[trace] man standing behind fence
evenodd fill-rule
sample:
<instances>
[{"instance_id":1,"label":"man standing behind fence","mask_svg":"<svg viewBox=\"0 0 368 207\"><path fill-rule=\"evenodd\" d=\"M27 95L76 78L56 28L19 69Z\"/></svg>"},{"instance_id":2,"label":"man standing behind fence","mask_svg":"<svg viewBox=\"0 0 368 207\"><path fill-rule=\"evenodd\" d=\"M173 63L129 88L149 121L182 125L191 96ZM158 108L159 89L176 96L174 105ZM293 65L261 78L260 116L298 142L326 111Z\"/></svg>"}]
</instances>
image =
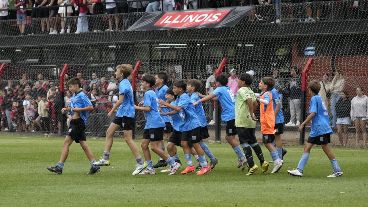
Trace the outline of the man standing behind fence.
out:
<instances>
[{"instance_id":1,"label":"man standing behind fence","mask_svg":"<svg viewBox=\"0 0 368 207\"><path fill-rule=\"evenodd\" d=\"M296 126L300 125L301 111L301 81L295 69L292 68L290 71L291 72L290 91L290 99L289 103L290 111L290 119L289 123L286 124L286 126Z\"/></svg>"},{"instance_id":2,"label":"man standing behind fence","mask_svg":"<svg viewBox=\"0 0 368 207\"><path fill-rule=\"evenodd\" d=\"M214 89L215 81L216 83L215 74L216 69L215 66L212 70L212 74L207 78L205 88L206 86L206 95L208 95L212 93ZM214 109L215 111L213 103L210 103L209 106L209 115L212 119L209 123L209 125L214 125L215 121L214 123L215 118L213 117L215 116Z\"/></svg>"}]
</instances>

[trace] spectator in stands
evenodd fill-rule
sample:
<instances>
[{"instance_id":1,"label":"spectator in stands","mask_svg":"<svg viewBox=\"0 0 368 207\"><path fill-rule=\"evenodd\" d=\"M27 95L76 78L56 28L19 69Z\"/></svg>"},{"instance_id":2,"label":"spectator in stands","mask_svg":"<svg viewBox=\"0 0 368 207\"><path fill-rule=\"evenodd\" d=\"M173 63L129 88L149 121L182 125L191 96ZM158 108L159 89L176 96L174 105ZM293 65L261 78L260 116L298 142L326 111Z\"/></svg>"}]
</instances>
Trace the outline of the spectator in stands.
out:
<instances>
[{"instance_id":1,"label":"spectator in stands","mask_svg":"<svg viewBox=\"0 0 368 207\"><path fill-rule=\"evenodd\" d=\"M103 88L106 90L107 90L109 83L106 79L107 78L103 77L100 79L100 86L101 90L100 88L101 92Z\"/></svg>"},{"instance_id":2,"label":"spectator in stands","mask_svg":"<svg viewBox=\"0 0 368 207\"><path fill-rule=\"evenodd\" d=\"M71 93L68 89L65 94L64 101L66 107L69 107L71 102ZM71 117L70 113L65 114L67 115L67 126L69 129L71 118Z\"/></svg>"},{"instance_id":3,"label":"spectator in stands","mask_svg":"<svg viewBox=\"0 0 368 207\"><path fill-rule=\"evenodd\" d=\"M15 123L15 127L16 127L18 131L24 131L25 129L24 111L23 102L24 98L25 100L25 95L23 90L24 89L20 88L13 102L13 119Z\"/></svg>"},{"instance_id":4,"label":"spectator in stands","mask_svg":"<svg viewBox=\"0 0 368 207\"><path fill-rule=\"evenodd\" d=\"M217 68L215 66L212 70L212 74L207 78L205 86L206 88L206 95L211 94L214 90L214 89L216 82L215 73ZM209 105L209 110L210 116L212 119L209 123L209 125L211 125L215 124L214 119L215 121L215 109L213 104L211 102ZM212 116L211 117L211 112L212 112Z\"/></svg>"},{"instance_id":5,"label":"spectator in stands","mask_svg":"<svg viewBox=\"0 0 368 207\"><path fill-rule=\"evenodd\" d=\"M234 68L229 71L229 73L230 75L228 79L228 83L227 85L230 89L234 96L237 94L238 88L238 78L236 74L236 70Z\"/></svg>"},{"instance_id":6,"label":"spectator in stands","mask_svg":"<svg viewBox=\"0 0 368 207\"><path fill-rule=\"evenodd\" d=\"M99 94L97 89L92 89L91 94L90 92L89 97L93 106L95 107L96 106L96 102L99 98Z\"/></svg>"},{"instance_id":7,"label":"spectator in stands","mask_svg":"<svg viewBox=\"0 0 368 207\"><path fill-rule=\"evenodd\" d=\"M147 7L147 2L149 1L141 1L131 0L127 0L128 4L128 11L131 10L135 12L144 12L146 7ZM118 3L118 7L119 9L119 5Z\"/></svg>"},{"instance_id":8,"label":"spectator in stands","mask_svg":"<svg viewBox=\"0 0 368 207\"><path fill-rule=\"evenodd\" d=\"M88 20L87 16L86 16L88 12L87 1L88 0L73 0L75 7L78 7L79 13L78 19L77 22L77 31L74 33L76 34L89 32L88 27Z\"/></svg>"},{"instance_id":9,"label":"spectator in stands","mask_svg":"<svg viewBox=\"0 0 368 207\"><path fill-rule=\"evenodd\" d=\"M272 75L275 81L275 85L274 87L278 89L283 87L283 85L279 76L279 70L277 69L273 69L272 73L273 71L273 74Z\"/></svg>"},{"instance_id":10,"label":"spectator in stands","mask_svg":"<svg viewBox=\"0 0 368 207\"><path fill-rule=\"evenodd\" d=\"M37 76L37 80L42 84L43 84L44 78L43 74L41 73L40 72Z\"/></svg>"},{"instance_id":11,"label":"spectator in stands","mask_svg":"<svg viewBox=\"0 0 368 207\"><path fill-rule=\"evenodd\" d=\"M7 20L8 18L8 7L9 5L8 0L0 0L0 35L1 33L5 34L6 32L6 22L2 21L3 20Z\"/></svg>"},{"instance_id":12,"label":"spectator in stands","mask_svg":"<svg viewBox=\"0 0 368 207\"><path fill-rule=\"evenodd\" d=\"M14 128L12 120L11 114L13 99L13 92L11 89L7 88L6 88L3 99L2 108L5 114L7 126L7 128L5 128L5 131L14 131Z\"/></svg>"},{"instance_id":13,"label":"spectator in stands","mask_svg":"<svg viewBox=\"0 0 368 207\"><path fill-rule=\"evenodd\" d=\"M28 94L27 94L24 101L23 100L24 113L24 117L26 125L25 130L26 131L28 132L33 131L33 121L35 117L36 110L34 106L31 102L32 102L32 97Z\"/></svg>"},{"instance_id":14,"label":"spectator in stands","mask_svg":"<svg viewBox=\"0 0 368 207\"><path fill-rule=\"evenodd\" d=\"M38 103L38 113L40 118L41 132L42 130L45 134L45 136L48 136L50 131L50 123L49 112L49 108L48 103L46 99L46 95L42 94L39 96L40 101Z\"/></svg>"},{"instance_id":15,"label":"spectator in stands","mask_svg":"<svg viewBox=\"0 0 368 207\"><path fill-rule=\"evenodd\" d=\"M84 91L85 90L88 88L88 83L87 82L83 77L82 73L80 72L77 73L77 78L79 78L81 82L81 85Z\"/></svg>"},{"instance_id":16,"label":"spectator in stands","mask_svg":"<svg viewBox=\"0 0 368 207\"><path fill-rule=\"evenodd\" d=\"M56 94L56 85L55 87L54 82L49 82L49 87L48 87L49 89L47 91L47 98L48 100L50 96L55 96Z\"/></svg>"},{"instance_id":17,"label":"spectator in stands","mask_svg":"<svg viewBox=\"0 0 368 207\"><path fill-rule=\"evenodd\" d=\"M307 2L306 5L306 13L307 19L306 17L305 22L313 22L320 20L321 13L320 4L319 5L318 1L313 1L315 2L311 3L307 1L303 0L306 2ZM316 19L313 18L313 12L312 7L316 8Z\"/></svg>"},{"instance_id":18,"label":"spectator in stands","mask_svg":"<svg viewBox=\"0 0 368 207\"><path fill-rule=\"evenodd\" d=\"M365 148L366 144L366 140L367 136L366 131L366 122L368 114L368 96L364 95L362 90L359 86L356 90L356 92L357 96L354 97L351 102L351 110L350 114L351 118L355 125L356 131L356 147L358 147L359 141L359 140L363 139L363 145Z\"/></svg>"},{"instance_id":19,"label":"spectator in stands","mask_svg":"<svg viewBox=\"0 0 368 207\"><path fill-rule=\"evenodd\" d=\"M275 16L276 18L274 22L271 23L275 23L277 24L281 23L281 0L268 0L268 3L272 3L274 6L276 12L276 16Z\"/></svg>"},{"instance_id":20,"label":"spectator in stands","mask_svg":"<svg viewBox=\"0 0 368 207\"><path fill-rule=\"evenodd\" d=\"M26 73L25 72L22 76L22 77L19 81L19 82L21 86L25 86L31 83L30 82L28 79L28 77Z\"/></svg>"},{"instance_id":21,"label":"spectator in stands","mask_svg":"<svg viewBox=\"0 0 368 207\"><path fill-rule=\"evenodd\" d=\"M41 97L41 95L44 95L46 97L47 94L45 89L43 89L39 81L36 81L33 88L32 89L31 94L34 99L35 99L39 97Z\"/></svg>"},{"instance_id":22,"label":"spectator in stands","mask_svg":"<svg viewBox=\"0 0 368 207\"><path fill-rule=\"evenodd\" d=\"M149 3L146 8L146 12L155 12L159 11L160 3L160 1L158 0L149 0Z\"/></svg>"},{"instance_id":23,"label":"spectator in stands","mask_svg":"<svg viewBox=\"0 0 368 207\"><path fill-rule=\"evenodd\" d=\"M49 16L49 8L47 6L48 0L36 0L36 2L39 2L38 8L40 13L39 12L39 16L41 19L41 32L44 33L48 33L50 29L50 23L48 18Z\"/></svg>"},{"instance_id":24,"label":"spectator in stands","mask_svg":"<svg viewBox=\"0 0 368 207\"><path fill-rule=\"evenodd\" d=\"M47 7L49 7L49 13L50 29L50 33L48 34L58 34L57 30L57 26L56 22L57 18L56 19L58 12L59 8L58 7L58 0L49 0L49 4L48 2Z\"/></svg>"},{"instance_id":25,"label":"spectator in stands","mask_svg":"<svg viewBox=\"0 0 368 207\"><path fill-rule=\"evenodd\" d=\"M117 6L115 0L105 0L106 4L106 13L108 14L109 28L105 31L113 31L113 20L114 18L115 26L116 30L118 30L119 20L118 16L116 15L117 11Z\"/></svg>"},{"instance_id":26,"label":"spectator in stands","mask_svg":"<svg viewBox=\"0 0 368 207\"><path fill-rule=\"evenodd\" d=\"M321 97L323 102L328 110L329 112L330 110L330 97L331 97L330 93L331 87L331 83L329 77L327 73L325 73L321 82L320 81L321 89L319 93L319 94Z\"/></svg>"},{"instance_id":27,"label":"spectator in stands","mask_svg":"<svg viewBox=\"0 0 368 207\"><path fill-rule=\"evenodd\" d=\"M172 11L173 11L174 7L173 2L175 1L169 0L163 0L162 4L163 8L161 10L165 12Z\"/></svg>"},{"instance_id":28,"label":"spectator in stands","mask_svg":"<svg viewBox=\"0 0 368 207\"><path fill-rule=\"evenodd\" d=\"M61 113L62 108L64 107L63 105L63 101L64 97L62 95L59 90L56 90L55 101L55 111L57 115L56 114L57 124L57 129L58 129L57 133L60 137L62 134L62 124L64 120L64 116L63 113Z\"/></svg>"},{"instance_id":29,"label":"spectator in stands","mask_svg":"<svg viewBox=\"0 0 368 207\"><path fill-rule=\"evenodd\" d=\"M47 104L49 111L49 119L50 133L56 133L57 131L57 114L55 106L55 95L53 95L48 98L48 102Z\"/></svg>"},{"instance_id":30,"label":"spectator in stands","mask_svg":"<svg viewBox=\"0 0 368 207\"><path fill-rule=\"evenodd\" d=\"M290 119L289 123L286 124L286 126L298 126L300 125L301 115L301 93L302 95L301 88L301 81L300 77L297 73L296 69L292 68L290 71L291 76L290 85L289 103L290 109Z\"/></svg>"},{"instance_id":31,"label":"spectator in stands","mask_svg":"<svg viewBox=\"0 0 368 207\"><path fill-rule=\"evenodd\" d=\"M96 73L92 73L92 79L89 85L90 88L92 88L92 85L95 84L97 85L95 86L99 87L100 83L100 79L97 77Z\"/></svg>"},{"instance_id":32,"label":"spectator in stands","mask_svg":"<svg viewBox=\"0 0 368 207\"><path fill-rule=\"evenodd\" d=\"M336 121L338 135L341 146L346 146L348 141L348 126L351 125L350 115L351 107L351 102L344 91L343 91L339 99L336 104L336 109L337 123Z\"/></svg>"},{"instance_id":33,"label":"spectator in stands","mask_svg":"<svg viewBox=\"0 0 368 207\"><path fill-rule=\"evenodd\" d=\"M333 129L336 125L336 121L337 117L336 118L336 113L335 106L336 108L336 103L340 97L341 92L344 90L345 84L345 80L343 76L339 71L335 71L335 75L332 81L331 86L331 99L330 97L331 105L332 123L332 125Z\"/></svg>"},{"instance_id":34,"label":"spectator in stands","mask_svg":"<svg viewBox=\"0 0 368 207\"><path fill-rule=\"evenodd\" d=\"M20 34L23 35L24 35L25 31L26 19L26 11L27 1L25 0L16 0L16 4L15 5L17 12L17 24L19 28Z\"/></svg>"},{"instance_id":35,"label":"spectator in stands","mask_svg":"<svg viewBox=\"0 0 368 207\"><path fill-rule=\"evenodd\" d=\"M95 16L89 19L93 21L90 21L91 27L94 33L95 32L102 32L102 20L98 19L102 17L98 16L104 13L104 5L103 5L101 0L91 0L92 4L92 14Z\"/></svg>"},{"instance_id":36,"label":"spectator in stands","mask_svg":"<svg viewBox=\"0 0 368 207\"><path fill-rule=\"evenodd\" d=\"M70 18L73 14L73 10L72 6L65 6L71 4L71 1L69 0L58 0L59 10L58 8L58 13L61 18L60 19L60 23L61 29L60 34L69 33L70 33L71 26L71 18ZM65 27L67 28L65 31Z\"/></svg>"}]
</instances>

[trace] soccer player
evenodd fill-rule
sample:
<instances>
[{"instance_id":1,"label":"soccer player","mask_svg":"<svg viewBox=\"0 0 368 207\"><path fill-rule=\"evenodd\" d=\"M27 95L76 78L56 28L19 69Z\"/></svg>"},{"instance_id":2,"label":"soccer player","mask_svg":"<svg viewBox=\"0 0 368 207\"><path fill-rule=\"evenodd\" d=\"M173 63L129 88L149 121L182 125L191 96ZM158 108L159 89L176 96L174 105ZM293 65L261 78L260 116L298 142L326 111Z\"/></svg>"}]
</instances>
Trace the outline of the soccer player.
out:
<instances>
[{"instance_id":1,"label":"soccer player","mask_svg":"<svg viewBox=\"0 0 368 207\"><path fill-rule=\"evenodd\" d=\"M165 124L160 114L159 109L159 104L157 101L157 96L153 89L155 82L155 77L149 75L145 75L142 79L142 86L145 91L144 98L144 102L138 106L135 106L135 109L145 112L146 122L143 137L141 145L147 164L147 168L140 174L145 174L150 175L155 174L155 172L151 158L149 147L151 144L151 149L155 153L169 164L171 168L169 175L173 175L180 168L180 164L176 162L174 157L171 157L165 154L165 153L161 148L161 141L163 140L163 136Z\"/></svg>"},{"instance_id":2,"label":"soccer player","mask_svg":"<svg viewBox=\"0 0 368 207\"><path fill-rule=\"evenodd\" d=\"M136 175L144 170L144 162L140 154L138 149L133 140L132 131L134 127L135 121L134 99L133 94L133 90L131 84L128 79L132 71L132 65L128 64L121 64L116 67L115 75L116 79L120 81L119 86L119 97L118 101L114 104L111 110L109 111L108 116L111 117L116 110L115 118L110 125L106 132L105 148L101 159L94 164L101 166L110 166L110 153L113 143L113 135L119 128L123 128L123 137L125 141L129 147L136 161L136 167L132 174L132 175Z\"/></svg>"},{"instance_id":3,"label":"soccer player","mask_svg":"<svg viewBox=\"0 0 368 207\"><path fill-rule=\"evenodd\" d=\"M283 160L284 155L287 153L286 149L283 148L282 137L282 135L284 131L284 117L282 109L282 96L279 92L274 86L271 91L273 100L273 105L275 112L276 117L275 118L276 122L275 123L275 144L279 157Z\"/></svg>"},{"instance_id":4,"label":"soccer player","mask_svg":"<svg viewBox=\"0 0 368 207\"><path fill-rule=\"evenodd\" d=\"M185 82L181 80L174 83L173 90L177 98L177 106L167 103L161 100L159 103L171 109L176 111L184 121L184 122L181 128L182 132L182 136L181 145L182 145L186 160L188 165L185 170L180 173L183 174L187 174L195 171L195 166L193 166L191 151L191 147L192 145L199 157L198 157L200 164L202 168L197 172L197 175L203 175L211 171L211 169L208 165L204 155L204 152L199 143L201 140L201 131L200 124L193 105L189 96L186 92L186 86Z\"/></svg>"},{"instance_id":5,"label":"soccer player","mask_svg":"<svg viewBox=\"0 0 368 207\"><path fill-rule=\"evenodd\" d=\"M161 72L155 76L156 82L156 93L159 100L167 101L166 100L166 93L168 89L167 83L168 79L167 73ZM172 132L172 123L171 125L172 120L171 120L170 116L164 115L161 114L162 118L163 119L165 123L164 133L164 137L167 141L170 137ZM167 162L166 164L165 160L159 159L159 160L154 166L154 168L167 167ZM161 111L164 112L169 112L168 108L164 107L161 107ZM165 146L164 141L161 141L161 147L164 152L165 150Z\"/></svg>"},{"instance_id":6,"label":"soccer player","mask_svg":"<svg viewBox=\"0 0 368 207\"><path fill-rule=\"evenodd\" d=\"M85 128L88 118L89 113L87 112L94 110L91 102L88 98L86 94L82 91L81 86L80 80L77 78L71 78L67 84L71 93L73 93L71 100L70 106L62 109L62 114L68 111L72 114L72 118L68 132L68 134L65 139L60 158L59 162L54 166L47 167L48 170L57 174L62 174L65 162L68 156L70 146L73 142L80 143L81 146L90 162L91 166L89 174L94 174L100 170L100 167L94 164L95 162L95 158L91 150L86 142Z\"/></svg>"},{"instance_id":7,"label":"soccer player","mask_svg":"<svg viewBox=\"0 0 368 207\"><path fill-rule=\"evenodd\" d=\"M227 88L228 79L225 75L221 75L216 77L216 81L217 87L212 93L204 97L198 101L193 104L198 105L199 103L207 101L215 98L219 98L218 99L221 105L222 111L221 116L221 120L226 123L226 139L233 149L236 154L238 158L238 168L244 170L246 161L246 157L241 148L239 141L234 137L237 133L235 122L235 100L234 95L231 91L228 86Z\"/></svg>"},{"instance_id":8,"label":"soccer player","mask_svg":"<svg viewBox=\"0 0 368 207\"><path fill-rule=\"evenodd\" d=\"M257 156L259 160L262 167L263 172L268 172L269 163L264 160L263 152L256 139L255 132L256 122L256 118L254 112L255 107L257 106L256 97L254 93L250 87L253 81L253 77L248 74L241 74L238 81L238 87L239 87L236 98L235 111L235 125L236 125L240 143L244 150L248 165L249 169L247 174L248 176L254 174L258 170L258 166L254 162L252 154L252 148Z\"/></svg>"},{"instance_id":9,"label":"soccer player","mask_svg":"<svg viewBox=\"0 0 368 207\"><path fill-rule=\"evenodd\" d=\"M318 95L321 87L318 81L313 80L308 84L309 92L312 97L310 101L310 105L309 114L305 121L299 126L299 130L302 130L305 126L307 124L312 120L310 135L308 140L304 147L304 152L295 170L288 170L288 173L293 176L297 176L302 177L304 168L308 161L312 147L315 145L321 145L323 150L329 159L332 165L333 173L326 177L333 178L338 177L344 175L331 149L328 144L330 141L330 137L332 130L330 126L330 122L328 112L326 107L320 95Z\"/></svg>"},{"instance_id":10,"label":"soccer player","mask_svg":"<svg viewBox=\"0 0 368 207\"><path fill-rule=\"evenodd\" d=\"M207 122L205 112L201 103L200 103L195 106L195 112L198 116L201 129L201 140L199 143L201 147L209 158L210 160L210 164L212 170L216 165L217 165L218 161L217 159L211 151L208 146L203 140L209 138L209 135L207 126ZM201 82L193 79L188 81L187 86L187 91L191 99L192 104L196 102L201 99L200 98L198 94L198 91L201 86Z\"/></svg>"},{"instance_id":11,"label":"soccer player","mask_svg":"<svg viewBox=\"0 0 368 207\"><path fill-rule=\"evenodd\" d=\"M259 84L259 87L262 91L262 95L256 99L260 102L260 119L263 142L269 151L274 162L274 167L270 173L277 173L281 168L283 164L282 160L279 156L277 151L273 143L275 140L275 114L272 93L271 91L275 84L275 80L271 77L264 77Z\"/></svg>"}]
</instances>

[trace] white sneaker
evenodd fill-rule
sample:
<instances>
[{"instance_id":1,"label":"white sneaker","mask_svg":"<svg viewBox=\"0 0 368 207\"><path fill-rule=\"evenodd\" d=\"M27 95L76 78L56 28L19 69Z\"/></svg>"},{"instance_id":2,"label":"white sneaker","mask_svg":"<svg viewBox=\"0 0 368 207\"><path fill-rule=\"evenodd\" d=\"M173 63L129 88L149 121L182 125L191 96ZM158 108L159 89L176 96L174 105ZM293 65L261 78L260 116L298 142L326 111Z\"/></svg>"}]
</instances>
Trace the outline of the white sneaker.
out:
<instances>
[{"instance_id":1,"label":"white sneaker","mask_svg":"<svg viewBox=\"0 0 368 207\"><path fill-rule=\"evenodd\" d=\"M108 160L100 159L100 160L94 163L93 164L97 166L109 166L110 165L110 161Z\"/></svg>"},{"instance_id":2,"label":"white sneaker","mask_svg":"<svg viewBox=\"0 0 368 207\"><path fill-rule=\"evenodd\" d=\"M61 29L60 34L65 34L65 29Z\"/></svg>"},{"instance_id":3,"label":"white sneaker","mask_svg":"<svg viewBox=\"0 0 368 207\"><path fill-rule=\"evenodd\" d=\"M281 23L281 20L279 19L275 19L277 20L271 22L272 24L276 24L274 23L279 24Z\"/></svg>"},{"instance_id":4,"label":"white sneaker","mask_svg":"<svg viewBox=\"0 0 368 207\"><path fill-rule=\"evenodd\" d=\"M143 165L137 164L135 169L132 174L133 176L136 175L140 174L145 168L145 166Z\"/></svg>"},{"instance_id":5,"label":"white sneaker","mask_svg":"<svg viewBox=\"0 0 368 207\"><path fill-rule=\"evenodd\" d=\"M80 31L76 31L75 34L80 34L81 32Z\"/></svg>"},{"instance_id":6,"label":"white sneaker","mask_svg":"<svg viewBox=\"0 0 368 207\"><path fill-rule=\"evenodd\" d=\"M283 161L281 160L277 162L274 162L274 167L271 172L273 174L279 172L279 171L282 167L283 165Z\"/></svg>"},{"instance_id":7,"label":"white sneaker","mask_svg":"<svg viewBox=\"0 0 368 207\"><path fill-rule=\"evenodd\" d=\"M67 29L67 33L70 33L70 29Z\"/></svg>"},{"instance_id":8,"label":"white sneaker","mask_svg":"<svg viewBox=\"0 0 368 207\"><path fill-rule=\"evenodd\" d=\"M296 123L296 126L299 126L300 124L300 122L298 120Z\"/></svg>"},{"instance_id":9,"label":"white sneaker","mask_svg":"<svg viewBox=\"0 0 368 207\"><path fill-rule=\"evenodd\" d=\"M57 30L54 30L48 34L53 35L58 34Z\"/></svg>"},{"instance_id":10,"label":"white sneaker","mask_svg":"<svg viewBox=\"0 0 368 207\"><path fill-rule=\"evenodd\" d=\"M291 122L288 123L284 125L290 127L291 126L295 126L295 124Z\"/></svg>"},{"instance_id":11,"label":"white sneaker","mask_svg":"<svg viewBox=\"0 0 368 207\"><path fill-rule=\"evenodd\" d=\"M299 170L295 169L294 170L290 170L286 171L292 176L295 176L302 177L303 175Z\"/></svg>"},{"instance_id":12,"label":"white sneaker","mask_svg":"<svg viewBox=\"0 0 368 207\"><path fill-rule=\"evenodd\" d=\"M4 131L9 131L9 129L8 128L4 128Z\"/></svg>"},{"instance_id":13,"label":"white sneaker","mask_svg":"<svg viewBox=\"0 0 368 207\"><path fill-rule=\"evenodd\" d=\"M174 175L181 166L181 164L176 162L175 162L174 166L172 166L169 174L167 175Z\"/></svg>"},{"instance_id":14,"label":"white sneaker","mask_svg":"<svg viewBox=\"0 0 368 207\"><path fill-rule=\"evenodd\" d=\"M216 123L214 122L216 121L212 120L207 124L210 125L214 125Z\"/></svg>"},{"instance_id":15,"label":"white sneaker","mask_svg":"<svg viewBox=\"0 0 368 207\"><path fill-rule=\"evenodd\" d=\"M343 172L333 172L332 174L327 176L327 178L334 178L339 177L343 175Z\"/></svg>"},{"instance_id":16,"label":"white sneaker","mask_svg":"<svg viewBox=\"0 0 368 207\"><path fill-rule=\"evenodd\" d=\"M145 170L138 174L141 175L155 175L155 170L153 169L146 168Z\"/></svg>"}]
</instances>

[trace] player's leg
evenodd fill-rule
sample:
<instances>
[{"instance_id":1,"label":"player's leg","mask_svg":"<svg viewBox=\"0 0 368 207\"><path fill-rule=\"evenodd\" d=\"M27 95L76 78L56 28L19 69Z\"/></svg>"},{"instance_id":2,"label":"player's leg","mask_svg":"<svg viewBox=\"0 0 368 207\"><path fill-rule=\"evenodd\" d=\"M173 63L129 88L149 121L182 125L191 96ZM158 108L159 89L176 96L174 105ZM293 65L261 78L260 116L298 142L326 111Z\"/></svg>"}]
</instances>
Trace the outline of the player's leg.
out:
<instances>
[{"instance_id":1,"label":"player's leg","mask_svg":"<svg viewBox=\"0 0 368 207\"><path fill-rule=\"evenodd\" d=\"M144 161L141 156L139 152L138 148L135 143L133 139L133 131L131 130L124 130L123 135L123 137L125 141L130 149L135 158L136 162L136 167L132 174L132 175L136 175L140 173L144 170L145 166L144 165Z\"/></svg>"},{"instance_id":2,"label":"player's leg","mask_svg":"<svg viewBox=\"0 0 368 207\"><path fill-rule=\"evenodd\" d=\"M235 125L235 120L231 120L226 123L226 139L227 141L231 146L236 154L238 158L238 168L245 168L246 158L244 153L241 148L239 140L238 139L237 140L235 136L237 133Z\"/></svg>"},{"instance_id":3,"label":"player's leg","mask_svg":"<svg viewBox=\"0 0 368 207\"><path fill-rule=\"evenodd\" d=\"M62 169L63 171L64 164L68 156L69 152L69 148L73 141L71 137L68 134L64 140L64 142L61 153L60 158L58 163L54 166L47 167L47 169L51 172L53 172L57 174L62 174Z\"/></svg>"},{"instance_id":4,"label":"player's leg","mask_svg":"<svg viewBox=\"0 0 368 207\"><path fill-rule=\"evenodd\" d=\"M327 177L333 178L334 177L338 177L343 175L343 173L331 149L329 146L330 140L330 134L328 134L323 136L323 141L320 142L322 142L321 145L324 152L329 159L330 160L333 171L333 173Z\"/></svg>"},{"instance_id":5,"label":"player's leg","mask_svg":"<svg viewBox=\"0 0 368 207\"><path fill-rule=\"evenodd\" d=\"M113 122L112 122L108 128L106 132L105 144L104 151L102 155L102 157L97 163L96 161L96 165L102 166L106 166L110 165L110 153L113 143L113 136L116 130L118 130L120 126L117 124Z\"/></svg>"},{"instance_id":6,"label":"player's leg","mask_svg":"<svg viewBox=\"0 0 368 207\"><path fill-rule=\"evenodd\" d=\"M274 167L271 172L272 173L277 173L281 168L283 164L282 159L280 158L276 148L273 143L275 140L275 135L271 134L269 135L263 135L263 142L270 153L271 156L274 163Z\"/></svg>"},{"instance_id":7,"label":"player's leg","mask_svg":"<svg viewBox=\"0 0 368 207\"><path fill-rule=\"evenodd\" d=\"M299 161L297 168L294 170L288 170L288 173L293 176L299 176L299 177L303 176L303 172L304 168L307 163L309 159L310 153L311 150L314 145L314 143L317 138L309 138L308 142L305 144L304 149L304 153L303 153L301 158Z\"/></svg>"},{"instance_id":8,"label":"player's leg","mask_svg":"<svg viewBox=\"0 0 368 207\"><path fill-rule=\"evenodd\" d=\"M147 163L147 168L140 174L146 174L150 175L151 174L155 174L155 169L154 171L153 164L151 158L151 156L149 148L149 144L150 142L148 130L145 130L143 138L141 143L141 147L144 155L144 157ZM148 136L148 140L147 138Z\"/></svg>"},{"instance_id":9,"label":"player's leg","mask_svg":"<svg viewBox=\"0 0 368 207\"><path fill-rule=\"evenodd\" d=\"M85 153L85 154L90 162L91 166L90 170L88 174L94 174L100 170L100 167L96 165L95 166L96 161L94 156L92 152L85 139L83 140L79 140L80 145L84 151Z\"/></svg>"},{"instance_id":10,"label":"player's leg","mask_svg":"<svg viewBox=\"0 0 368 207\"><path fill-rule=\"evenodd\" d=\"M187 131L182 133L182 138L181 145L183 149L186 162L187 162L187 167L180 173L183 174L187 174L195 171L195 167L193 166L192 157L192 153L189 141L191 141L191 132L189 131Z\"/></svg>"},{"instance_id":11,"label":"player's leg","mask_svg":"<svg viewBox=\"0 0 368 207\"><path fill-rule=\"evenodd\" d=\"M199 143L201 147L205 153L209 158L210 160L210 165L212 170L218 163L218 161L217 159L210 149L209 149L208 145L204 142L204 138L205 139L209 138L209 135L207 126L205 127L201 127L201 141Z\"/></svg>"},{"instance_id":12,"label":"player's leg","mask_svg":"<svg viewBox=\"0 0 368 207\"><path fill-rule=\"evenodd\" d=\"M164 139L160 141L160 146L163 151L165 151L165 140L167 141L171 137L172 131L173 131L172 126L170 122L165 122L164 135ZM154 168L166 167L167 166L167 162L161 158L160 158L158 162L154 165Z\"/></svg>"}]
</instances>

